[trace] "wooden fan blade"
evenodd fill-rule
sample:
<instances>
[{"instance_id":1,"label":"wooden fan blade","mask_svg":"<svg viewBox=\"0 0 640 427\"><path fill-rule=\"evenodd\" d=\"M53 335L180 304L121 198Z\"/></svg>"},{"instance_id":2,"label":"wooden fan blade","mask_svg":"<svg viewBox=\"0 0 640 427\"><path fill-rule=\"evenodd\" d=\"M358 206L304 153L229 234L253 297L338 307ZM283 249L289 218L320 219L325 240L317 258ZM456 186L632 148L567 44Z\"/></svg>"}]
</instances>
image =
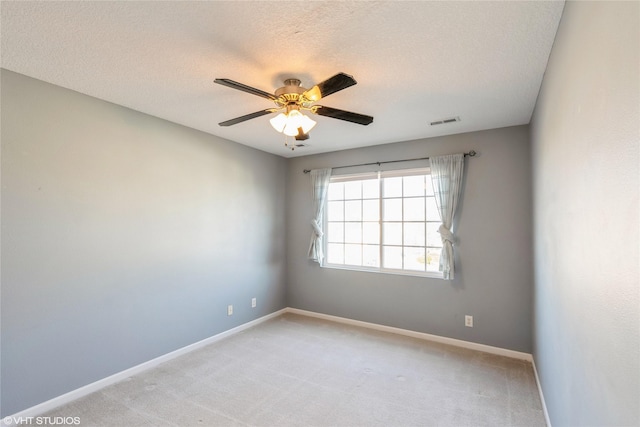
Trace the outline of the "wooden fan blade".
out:
<instances>
[{"instance_id":1,"label":"wooden fan blade","mask_svg":"<svg viewBox=\"0 0 640 427\"><path fill-rule=\"evenodd\" d=\"M274 112L274 109L266 109L256 112L252 113L232 119L219 123L220 126L230 126L255 118Z\"/></svg>"},{"instance_id":2,"label":"wooden fan blade","mask_svg":"<svg viewBox=\"0 0 640 427\"><path fill-rule=\"evenodd\" d=\"M311 111L316 114L323 116L329 117L363 125L368 125L373 122L373 117L371 116L360 114L334 108L317 105L314 105Z\"/></svg>"},{"instance_id":3,"label":"wooden fan blade","mask_svg":"<svg viewBox=\"0 0 640 427\"><path fill-rule=\"evenodd\" d=\"M229 79L218 79L218 78L214 80L214 83L220 84L228 87L246 92L255 95L272 100L276 100L278 98L272 94L243 84Z\"/></svg>"},{"instance_id":4,"label":"wooden fan blade","mask_svg":"<svg viewBox=\"0 0 640 427\"><path fill-rule=\"evenodd\" d=\"M316 85L304 93L304 96L309 100L313 102L317 101L322 98L356 84L358 84L353 77L344 73L338 73L332 77Z\"/></svg>"}]
</instances>

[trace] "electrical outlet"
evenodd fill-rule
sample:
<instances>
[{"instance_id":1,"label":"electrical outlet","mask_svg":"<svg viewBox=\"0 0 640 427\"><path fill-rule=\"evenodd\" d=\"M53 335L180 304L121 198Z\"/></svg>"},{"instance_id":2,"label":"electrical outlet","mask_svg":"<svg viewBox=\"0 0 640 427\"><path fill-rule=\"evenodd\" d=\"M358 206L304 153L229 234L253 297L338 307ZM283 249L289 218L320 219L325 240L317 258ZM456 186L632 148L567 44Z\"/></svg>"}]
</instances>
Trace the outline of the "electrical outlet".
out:
<instances>
[{"instance_id":1,"label":"electrical outlet","mask_svg":"<svg viewBox=\"0 0 640 427\"><path fill-rule=\"evenodd\" d=\"M465 326L468 327L473 327L473 316L467 315L465 315Z\"/></svg>"},{"instance_id":2,"label":"electrical outlet","mask_svg":"<svg viewBox=\"0 0 640 427\"><path fill-rule=\"evenodd\" d=\"M228 316L231 316L233 313L233 305L228 305L227 312Z\"/></svg>"},{"instance_id":3,"label":"electrical outlet","mask_svg":"<svg viewBox=\"0 0 640 427\"><path fill-rule=\"evenodd\" d=\"M252 298L251 303L251 307L254 308L257 306L257 300L256 298Z\"/></svg>"}]
</instances>

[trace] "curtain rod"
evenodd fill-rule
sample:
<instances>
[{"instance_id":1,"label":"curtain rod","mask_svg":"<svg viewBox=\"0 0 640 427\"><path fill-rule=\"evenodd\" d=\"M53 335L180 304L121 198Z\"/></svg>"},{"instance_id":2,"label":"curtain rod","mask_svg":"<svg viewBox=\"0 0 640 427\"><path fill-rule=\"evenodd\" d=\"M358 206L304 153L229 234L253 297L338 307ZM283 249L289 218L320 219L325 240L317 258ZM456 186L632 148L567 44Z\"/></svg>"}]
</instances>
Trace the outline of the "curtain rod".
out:
<instances>
[{"instance_id":1,"label":"curtain rod","mask_svg":"<svg viewBox=\"0 0 640 427\"><path fill-rule=\"evenodd\" d=\"M412 161L421 160L428 160L430 157L425 157L421 158L417 158L398 160L387 161L377 162L366 163L353 165L338 166L331 169L336 169L352 167L372 165L376 165L380 166L381 164L392 163ZM477 153L473 150L470 151L464 154L464 157L474 157ZM306 169L302 171L306 174L310 172L311 170Z\"/></svg>"}]
</instances>

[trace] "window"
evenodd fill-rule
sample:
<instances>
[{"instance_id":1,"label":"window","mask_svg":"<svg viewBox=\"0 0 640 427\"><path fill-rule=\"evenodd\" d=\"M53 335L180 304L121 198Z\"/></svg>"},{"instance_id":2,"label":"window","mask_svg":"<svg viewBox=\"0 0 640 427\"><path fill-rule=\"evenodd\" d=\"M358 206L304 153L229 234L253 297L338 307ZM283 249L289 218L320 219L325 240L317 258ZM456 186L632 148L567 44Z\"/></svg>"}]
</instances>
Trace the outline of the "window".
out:
<instances>
[{"instance_id":1,"label":"window","mask_svg":"<svg viewBox=\"0 0 640 427\"><path fill-rule=\"evenodd\" d=\"M333 176L329 185L326 209L326 267L332 267L392 273L421 275L439 277L443 276L438 270L442 244L437 229L442 224L433 193L429 169L415 169L403 171L381 172L355 175Z\"/></svg>"}]
</instances>

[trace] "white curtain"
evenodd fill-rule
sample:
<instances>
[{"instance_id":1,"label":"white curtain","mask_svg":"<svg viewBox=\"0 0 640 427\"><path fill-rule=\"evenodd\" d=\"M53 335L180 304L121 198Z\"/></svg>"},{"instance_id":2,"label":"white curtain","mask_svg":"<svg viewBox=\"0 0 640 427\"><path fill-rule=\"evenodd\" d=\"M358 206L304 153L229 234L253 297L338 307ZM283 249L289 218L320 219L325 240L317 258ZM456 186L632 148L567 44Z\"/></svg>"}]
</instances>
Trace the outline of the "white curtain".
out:
<instances>
[{"instance_id":1,"label":"white curtain","mask_svg":"<svg viewBox=\"0 0 640 427\"><path fill-rule=\"evenodd\" d=\"M308 258L323 265L324 258L322 236L323 238L323 216L331 174L331 168L323 169L311 170L310 174L312 187L313 207L314 218L312 219L311 224L313 230L308 254Z\"/></svg>"},{"instance_id":2,"label":"white curtain","mask_svg":"<svg viewBox=\"0 0 640 427\"><path fill-rule=\"evenodd\" d=\"M438 230L441 236L443 246L440 261L440 269L445 280L454 280L454 259L453 244L455 239L452 227L457 206L460 196L464 165L464 154L456 154L434 157L430 157L431 170L430 172L436 201L442 221L442 223Z\"/></svg>"}]
</instances>

